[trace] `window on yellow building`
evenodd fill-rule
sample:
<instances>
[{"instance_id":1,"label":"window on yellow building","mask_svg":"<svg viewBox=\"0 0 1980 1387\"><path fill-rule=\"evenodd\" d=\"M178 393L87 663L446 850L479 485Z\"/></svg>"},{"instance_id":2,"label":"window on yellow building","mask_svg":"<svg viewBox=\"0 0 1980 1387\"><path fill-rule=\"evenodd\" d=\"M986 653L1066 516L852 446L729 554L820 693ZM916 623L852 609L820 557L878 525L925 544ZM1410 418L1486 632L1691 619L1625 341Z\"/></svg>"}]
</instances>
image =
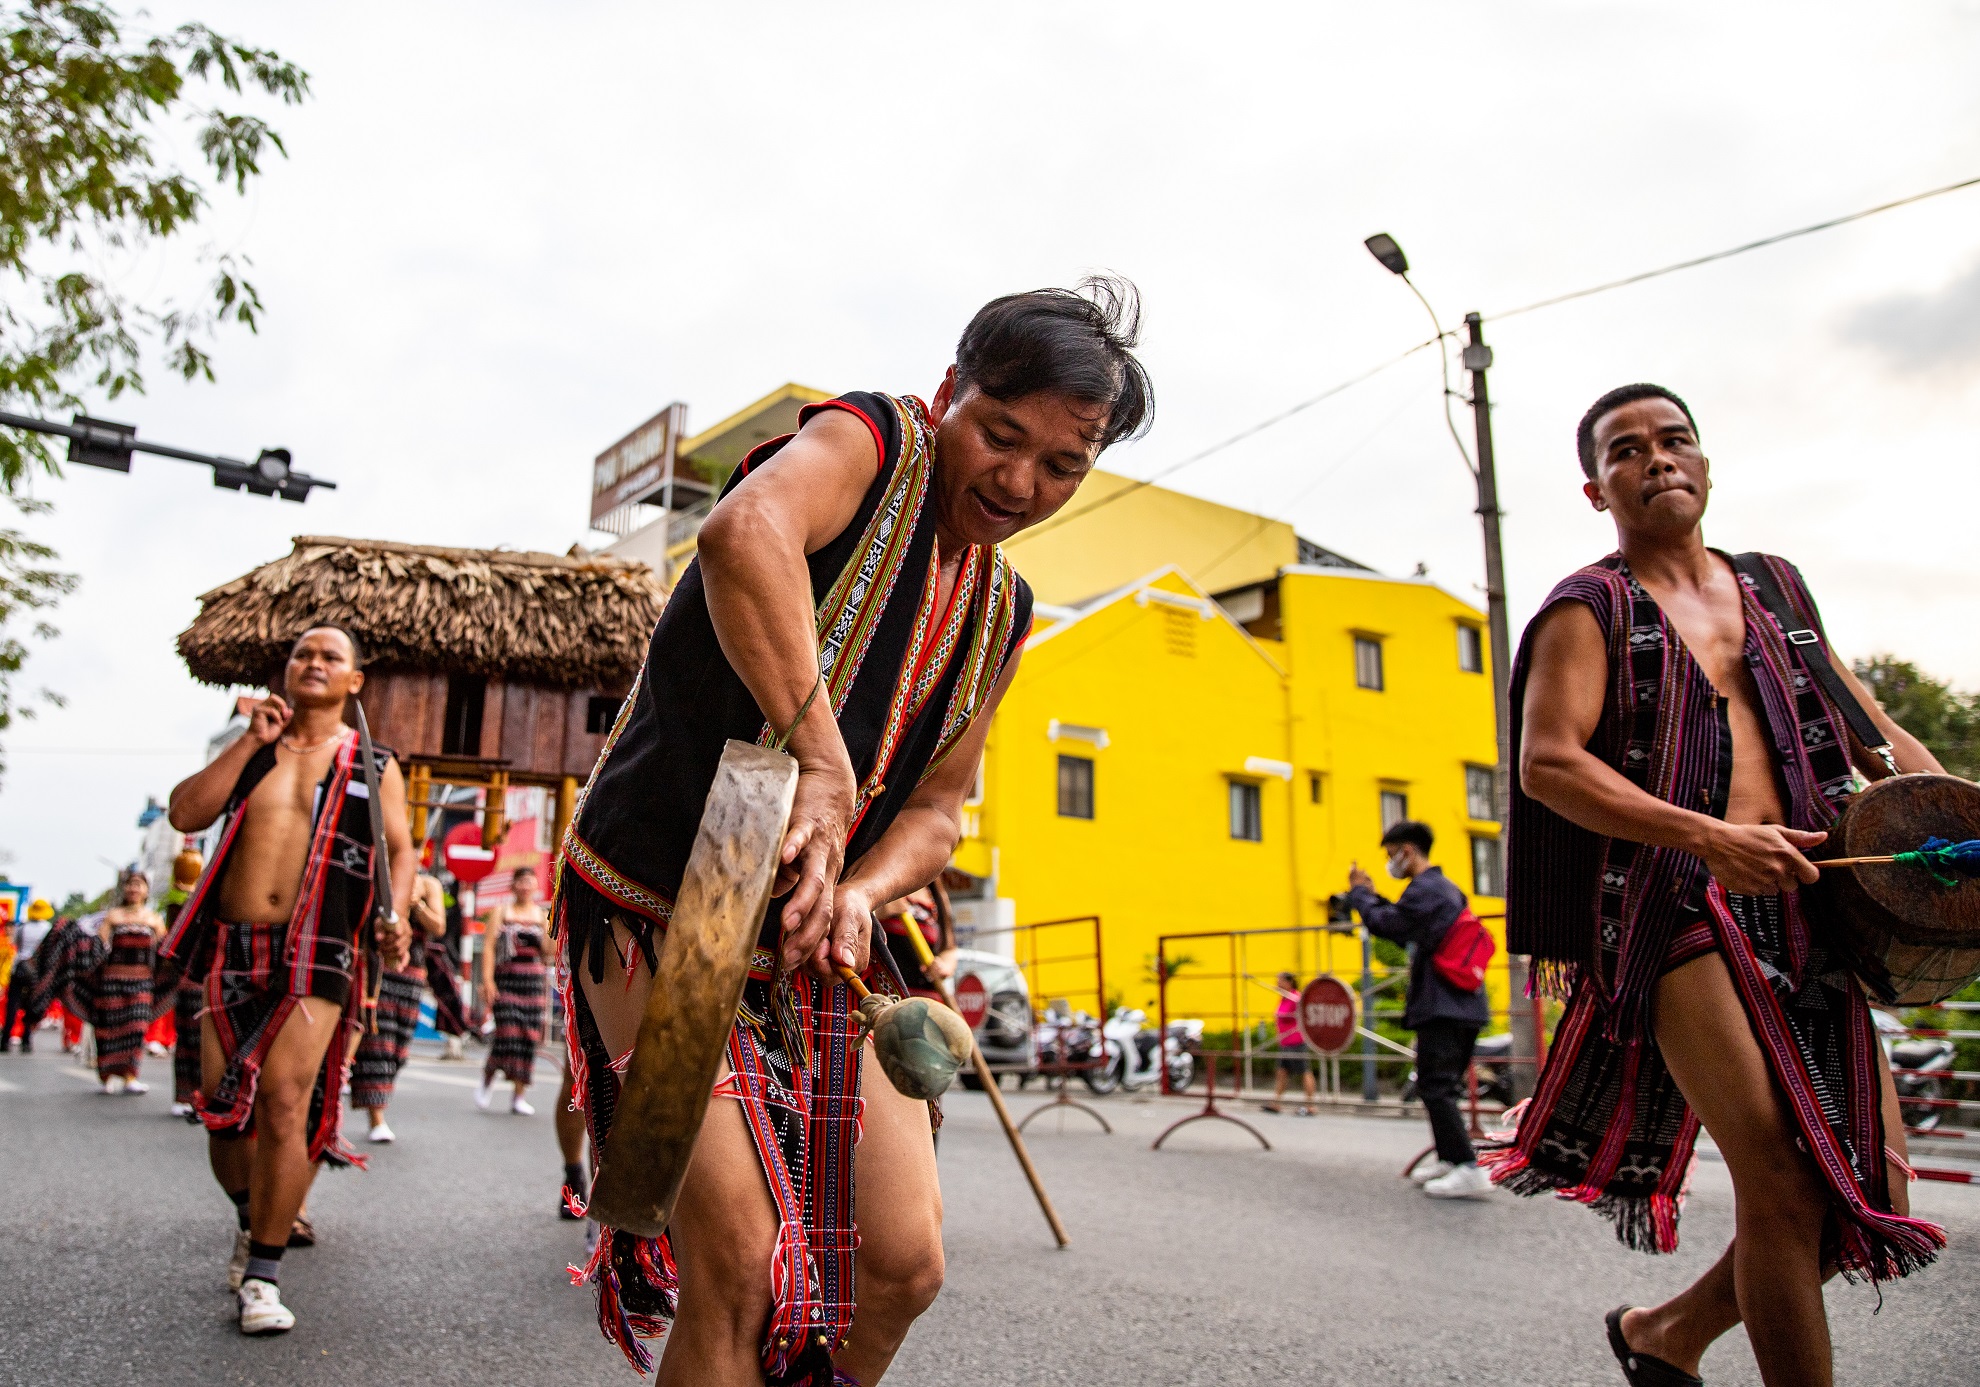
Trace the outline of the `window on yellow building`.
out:
<instances>
[{"instance_id":1,"label":"window on yellow building","mask_svg":"<svg viewBox=\"0 0 1980 1387\"><path fill-rule=\"evenodd\" d=\"M1061 754L1058 758L1058 816L1090 820L1094 818L1094 763L1091 759Z\"/></svg>"},{"instance_id":2,"label":"window on yellow building","mask_svg":"<svg viewBox=\"0 0 1980 1387\"><path fill-rule=\"evenodd\" d=\"M1354 640L1355 672L1357 686L1366 689L1380 691L1384 689L1383 652L1381 640L1372 637L1356 636Z\"/></svg>"},{"instance_id":3,"label":"window on yellow building","mask_svg":"<svg viewBox=\"0 0 1980 1387\"><path fill-rule=\"evenodd\" d=\"M1380 809L1381 825L1384 833L1396 823L1409 818L1407 793L1397 790L1383 790L1380 794Z\"/></svg>"},{"instance_id":4,"label":"window on yellow building","mask_svg":"<svg viewBox=\"0 0 1980 1387\"><path fill-rule=\"evenodd\" d=\"M1234 780L1229 782L1229 806L1230 836L1235 840L1262 841L1262 815L1260 786L1256 783Z\"/></svg>"},{"instance_id":5,"label":"window on yellow building","mask_svg":"<svg viewBox=\"0 0 1980 1387\"><path fill-rule=\"evenodd\" d=\"M1465 785L1468 816L1473 820L1496 821L1494 768L1468 764L1465 768Z\"/></svg>"},{"instance_id":6,"label":"window on yellow building","mask_svg":"<svg viewBox=\"0 0 1980 1387\"><path fill-rule=\"evenodd\" d=\"M1483 896L1503 896L1500 840L1496 837L1472 836L1471 841L1473 880L1473 894Z\"/></svg>"},{"instance_id":7,"label":"window on yellow building","mask_svg":"<svg viewBox=\"0 0 1980 1387\"><path fill-rule=\"evenodd\" d=\"M1457 630L1459 668L1466 672L1482 673L1484 669L1483 652L1483 635L1479 627L1466 623L1459 623Z\"/></svg>"},{"instance_id":8,"label":"window on yellow building","mask_svg":"<svg viewBox=\"0 0 1980 1387\"><path fill-rule=\"evenodd\" d=\"M1309 773L1310 802L1317 805L1323 803L1324 797L1324 782L1325 778L1322 773Z\"/></svg>"}]
</instances>

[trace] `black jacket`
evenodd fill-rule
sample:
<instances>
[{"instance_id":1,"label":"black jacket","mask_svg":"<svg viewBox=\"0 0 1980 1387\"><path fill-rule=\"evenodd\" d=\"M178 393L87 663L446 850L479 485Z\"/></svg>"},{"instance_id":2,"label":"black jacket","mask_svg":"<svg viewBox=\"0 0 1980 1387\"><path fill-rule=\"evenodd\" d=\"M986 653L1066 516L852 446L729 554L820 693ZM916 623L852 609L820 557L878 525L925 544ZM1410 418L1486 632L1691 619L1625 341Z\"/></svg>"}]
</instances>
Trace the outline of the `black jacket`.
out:
<instances>
[{"instance_id":1,"label":"black jacket","mask_svg":"<svg viewBox=\"0 0 1980 1387\"><path fill-rule=\"evenodd\" d=\"M1354 886L1347 895L1371 933L1408 947L1411 963L1404 1027L1415 1031L1429 1020L1448 1020L1483 1026L1491 1021L1486 989L1466 993L1451 986L1432 968L1432 956L1467 903L1467 897L1436 867L1430 867L1407 885L1396 903L1388 902L1366 886Z\"/></svg>"}]
</instances>

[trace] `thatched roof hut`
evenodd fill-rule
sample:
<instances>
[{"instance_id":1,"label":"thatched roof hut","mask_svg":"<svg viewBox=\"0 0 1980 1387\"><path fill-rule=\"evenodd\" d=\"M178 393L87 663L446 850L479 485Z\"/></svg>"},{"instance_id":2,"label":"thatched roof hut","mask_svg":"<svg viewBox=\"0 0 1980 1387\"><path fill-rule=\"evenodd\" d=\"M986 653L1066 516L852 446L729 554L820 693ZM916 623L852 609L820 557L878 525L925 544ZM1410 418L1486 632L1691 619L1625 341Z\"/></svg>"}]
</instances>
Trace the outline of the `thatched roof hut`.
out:
<instances>
[{"instance_id":1,"label":"thatched roof hut","mask_svg":"<svg viewBox=\"0 0 1980 1387\"><path fill-rule=\"evenodd\" d=\"M658 578L643 564L611 556L454 549L332 537L296 537L293 552L203 595L200 615L177 641L192 676L208 684L266 686L279 677L293 639L312 622L348 627L367 648L366 681L362 701L377 741L395 750L416 778L501 787L532 784L556 787L567 801L595 761L619 705L639 668L666 596Z\"/></svg>"},{"instance_id":2,"label":"thatched roof hut","mask_svg":"<svg viewBox=\"0 0 1980 1387\"><path fill-rule=\"evenodd\" d=\"M348 627L366 645L369 669L506 678L554 688L625 686L636 673L666 596L657 577L645 565L607 555L568 557L543 553L458 549L322 536L299 536L291 553L202 595L200 616L177 640L192 677L211 685L264 685L280 671L295 636L312 621Z\"/></svg>"}]
</instances>

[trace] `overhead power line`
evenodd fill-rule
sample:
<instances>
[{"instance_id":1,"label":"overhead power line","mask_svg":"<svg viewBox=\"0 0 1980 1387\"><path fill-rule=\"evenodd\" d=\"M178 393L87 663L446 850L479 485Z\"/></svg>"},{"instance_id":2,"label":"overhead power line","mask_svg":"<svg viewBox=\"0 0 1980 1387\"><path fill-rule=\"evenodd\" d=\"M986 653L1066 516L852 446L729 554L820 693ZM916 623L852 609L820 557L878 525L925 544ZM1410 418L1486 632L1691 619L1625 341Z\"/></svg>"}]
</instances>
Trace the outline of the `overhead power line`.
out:
<instances>
[{"instance_id":1,"label":"overhead power line","mask_svg":"<svg viewBox=\"0 0 1980 1387\"><path fill-rule=\"evenodd\" d=\"M1322 402L1366 381L1439 342L1441 337L1433 337L1347 380L1340 382L1155 473L1076 511L1059 515L1025 532L1023 537L1028 538L1089 515L1160 480L1263 432Z\"/></svg>"},{"instance_id":2,"label":"overhead power line","mask_svg":"<svg viewBox=\"0 0 1980 1387\"><path fill-rule=\"evenodd\" d=\"M1974 177L1712 253L1485 316L1487 321L1503 320L1747 253L1967 188L1980 186L1980 177ZM1355 387L1453 334L1447 331L1298 403L1077 511L1063 513L1025 533L1028 538L1093 514L1108 505L1267 430L1324 401Z\"/></svg>"},{"instance_id":3,"label":"overhead power line","mask_svg":"<svg viewBox=\"0 0 1980 1387\"><path fill-rule=\"evenodd\" d=\"M1712 253L1587 288L1555 296L1516 308L1485 316L1488 321L1498 321L1721 260L1864 219L1891 210L1980 184L1980 177L1975 177L1858 211Z\"/></svg>"}]
</instances>

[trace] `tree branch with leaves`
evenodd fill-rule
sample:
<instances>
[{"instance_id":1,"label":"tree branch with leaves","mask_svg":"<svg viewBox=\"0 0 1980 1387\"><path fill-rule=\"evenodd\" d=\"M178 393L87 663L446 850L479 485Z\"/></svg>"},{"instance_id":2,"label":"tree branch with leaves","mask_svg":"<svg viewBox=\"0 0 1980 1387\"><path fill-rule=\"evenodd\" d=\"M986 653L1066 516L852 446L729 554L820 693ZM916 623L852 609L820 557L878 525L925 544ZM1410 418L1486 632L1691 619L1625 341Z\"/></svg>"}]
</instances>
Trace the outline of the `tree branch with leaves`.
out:
<instances>
[{"instance_id":1,"label":"tree branch with leaves","mask_svg":"<svg viewBox=\"0 0 1980 1387\"><path fill-rule=\"evenodd\" d=\"M209 207L211 189L245 192L271 153L287 155L280 136L260 115L204 103L195 96L264 94L284 104L299 104L309 93L309 75L277 55L190 22L164 33L143 32L110 5L85 0L0 0L0 408L39 415L82 406L78 390L90 389L109 399L144 388L144 367L151 352L185 380L213 379L210 340L223 324L256 329L263 304L239 257L203 247L199 257L213 268L201 300L133 298L95 268L107 252L126 253L185 236ZM47 566L57 556L17 531L0 531L0 732L19 714L11 682L28 653L9 619L51 606L76 580ZM34 472L61 472L47 437L0 428L0 494L28 515L46 506L31 499ZM182 169L158 149L165 121L189 123L204 168ZM32 634L54 634L39 618Z\"/></svg>"}]
</instances>

